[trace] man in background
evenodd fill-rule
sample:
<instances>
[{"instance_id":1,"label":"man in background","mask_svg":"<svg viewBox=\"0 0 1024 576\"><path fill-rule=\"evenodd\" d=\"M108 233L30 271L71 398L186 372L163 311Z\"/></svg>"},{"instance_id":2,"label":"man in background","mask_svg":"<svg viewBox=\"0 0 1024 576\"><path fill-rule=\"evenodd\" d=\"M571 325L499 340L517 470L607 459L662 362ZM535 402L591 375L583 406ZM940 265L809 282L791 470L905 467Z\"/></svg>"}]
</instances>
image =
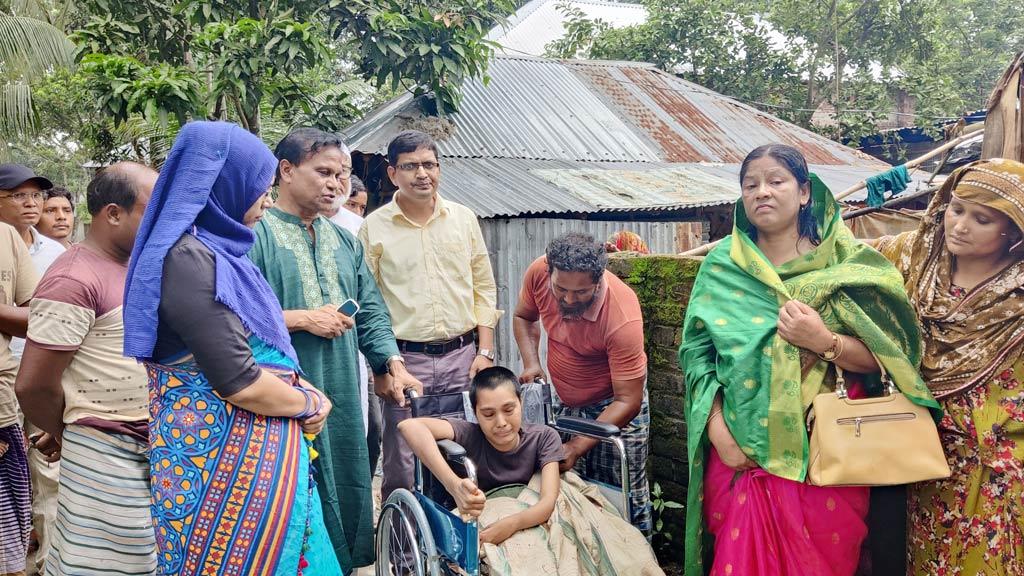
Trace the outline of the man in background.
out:
<instances>
[{"instance_id":1,"label":"man in background","mask_svg":"<svg viewBox=\"0 0 1024 576\"><path fill-rule=\"evenodd\" d=\"M69 190L60 186L56 186L46 191L46 199L43 205L42 212L37 227L38 231L47 237L60 243L65 249L71 246L71 239L74 232L75 216L73 198Z\"/></svg>"}]
</instances>

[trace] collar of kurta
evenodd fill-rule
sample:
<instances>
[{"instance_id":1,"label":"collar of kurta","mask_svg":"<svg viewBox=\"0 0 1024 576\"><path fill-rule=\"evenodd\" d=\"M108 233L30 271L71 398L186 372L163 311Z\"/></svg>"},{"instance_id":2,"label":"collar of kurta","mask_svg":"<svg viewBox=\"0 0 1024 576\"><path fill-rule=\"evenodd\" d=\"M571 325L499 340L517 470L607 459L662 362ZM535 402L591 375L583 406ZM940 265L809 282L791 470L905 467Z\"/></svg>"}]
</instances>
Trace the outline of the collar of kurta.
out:
<instances>
[{"instance_id":1,"label":"collar of kurta","mask_svg":"<svg viewBox=\"0 0 1024 576\"><path fill-rule=\"evenodd\" d=\"M305 230L306 226L300 217L287 212L277 207L273 207L268 210L268 213L287 223L296 225L301 227ZM322 220L327 220L321 215L319 215L312 220L311 224L315 227Z\"/></svg>"},{"instance_id":2,"label":"collar of kurta","mask_svg":"<svg viewBox=\"0 0 1024 576\"><path fill-rule=\"evenodd\" d=\"M414 222L406 216L394 197L388 204L379 209L385 216L394 220L399 219L415 227L425 227L433 221L443 215L448 215L451 210L449 206L439 193L435 193L435 201L434 212L424 225L419 224Z\"/></svg>"}]
</instances>

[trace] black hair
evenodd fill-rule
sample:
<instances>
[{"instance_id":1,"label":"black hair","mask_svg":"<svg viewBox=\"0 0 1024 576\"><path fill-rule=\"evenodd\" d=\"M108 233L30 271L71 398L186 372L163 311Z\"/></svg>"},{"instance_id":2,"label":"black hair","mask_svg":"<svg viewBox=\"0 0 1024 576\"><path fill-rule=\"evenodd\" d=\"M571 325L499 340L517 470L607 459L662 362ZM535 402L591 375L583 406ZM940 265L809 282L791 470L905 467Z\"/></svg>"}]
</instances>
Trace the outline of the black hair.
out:
<instances>
[{"instance_id":1,"label":"black hair","mask_svg":"<svg viewBox=\"0 0 1024 576\"><path fill-rule=\"evenodd\" d=\"M74 200L70 191L66 188L62 186L55 186L45 191L46 196L46 200L59 197L67 200L72 207L74 207Z\"/></svg>"},{"instance_id":2,"label":"black hair","mask_svg":"<svg viewBox=\"0 0 1024 576\"><path fill-rule=\"evenodd\" d=\"M132 177L131 173L122 166L112 165L99 172L88 184L86 192L88 212L95 217L106 205L115 204L129 212L133 209L137 201L139 192L136 180Z\"/></svg>"},{"instance_id":3,"label":"black hair","mask_svg":"<svg viewBox=\"0 0 1024 576\"><path fill-rule=\"evenodd\" d=\"M274 153L278 161L287 160L294 165L298 165L315 155L325 148L335 148L347 154L349 150L340 136L312 127L297 128L288 134L275 146ZM275 175L275 185L280 180L280 167L278 166Z\"/></svg>"},{"instance_id":4,"label":"black hair","mask_svg":"<svg viewBox=\"0 0 1024 576\"><path fill-rule=\"evenodd\" d=\"M571 232L556 238L549 243L546 252L549 276L555 269L564 272L584 272L590 274L594 283L599 282L603 275L608 261L607 253L603 244L595 242L594 237L585 233Z\"/></svg>"},{"instance_id":5,"label":"black hair","mask_svg":"<svg viewBox=\"0 0 1024 576\"><path fill-rule=\"evenodd\" d=\"M477 395L479 390L493 390L505 385L511 385L515 392L516 397L521 399L521 388L518 380L514 373L507 368L499 366L494 366L482 370L478 372L471 382L469 390L469 396L472 408L475 411L477 403Z\"/></svg>"},{"instance_id":6,"label":"black hair","mask_svg":"<svg viewBox=\"0 0 1024 576\"><path fill-rule=\"evenodd\" d=\"M424 132L413 130L408 130L400 133L389 143L387 151L388 164L395 168L400 154L414 152L421 149L426 149L432 151L435 157L438 158L438 151L436 143L432 137Z\"/></svg>"},{"instance_id":7,"label":"black hair","mask_svg":"<svg viewBox=\"0 0 1024 576\"><path fill-rule=\"evenodd\" d=\"M351 190L349 198L356 196L361 192L368 193L367 187L363 181L359 177L354 174L353 173L350 177Z\"/></svg>"},{"instance_id":8,"label":"black hair","mask_svg":"<svg viewBox=\"0 0 1024 576\"><path fill-rule=\"evenodd\" d=\"M741 185L750 163L755 160L765 157L769 157L775 160L794 176L801 188L806 185L810 187L810 172L805 158L801 152L794 147L782 144L769 144L760 146L751 151L742 162L739 177ZM797 222L799 237L808 239L813 245L818 245L821 241L817 222L814 216L813 197L810 197L807 203L800 208ZM752 240L757 241L757 229L752 225L746 230Z\"/></svg>"}]
</instances>

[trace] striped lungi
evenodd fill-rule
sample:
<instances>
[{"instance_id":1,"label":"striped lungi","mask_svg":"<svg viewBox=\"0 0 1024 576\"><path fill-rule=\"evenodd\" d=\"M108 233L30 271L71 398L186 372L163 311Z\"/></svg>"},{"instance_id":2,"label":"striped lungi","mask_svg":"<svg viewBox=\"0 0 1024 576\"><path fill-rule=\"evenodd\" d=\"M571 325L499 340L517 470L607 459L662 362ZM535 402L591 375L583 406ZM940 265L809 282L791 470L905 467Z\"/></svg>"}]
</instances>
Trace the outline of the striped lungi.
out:
<instances>
[{"instance_id":1,"label":"striped lungi","mask_svg":"<svg viewBox=\"0 0 1024 576\"><path fill-rule=\"evenodd\" d=\"M72 424L65 428L62 441L57 520L52 549L47 559L46 576L82 575L148 575L156 572L156 546L150 510L150 468L147 445L125 435L108 433L94 428Z\"/></svg>"},{"instance_id":2,"label":"striped lungi","mask_svg":"<svg viewBox=\"0 0 1024 576\"><path fill-rule=\"evenodd\" d=\"M31 488L24 434L21 427L17 424L0 428L0 441L8 446L5 452L0 458L0 575L24 573L32 523L31 508Z\"/></svg>"}]
</instances>

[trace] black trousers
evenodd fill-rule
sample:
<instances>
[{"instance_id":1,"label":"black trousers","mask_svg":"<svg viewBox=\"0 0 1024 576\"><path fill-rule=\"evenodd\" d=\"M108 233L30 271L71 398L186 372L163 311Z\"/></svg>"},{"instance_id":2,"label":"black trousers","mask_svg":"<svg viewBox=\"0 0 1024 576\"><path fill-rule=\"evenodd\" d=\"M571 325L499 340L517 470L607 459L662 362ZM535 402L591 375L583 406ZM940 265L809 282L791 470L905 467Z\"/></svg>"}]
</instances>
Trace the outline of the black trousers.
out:
<instances>
[{"instance_id":1,"label":"black trousers","mask_svg":"<svg viewBox=\"0 0 1024 576\"><path fill-rule=\"evenodd\" d=\"M907 498L906 485L895 486L875 487L871 489L868 522L868 540L871 563L871 576L905 576L907 560Z\"/></svg>"}]
</instances>

